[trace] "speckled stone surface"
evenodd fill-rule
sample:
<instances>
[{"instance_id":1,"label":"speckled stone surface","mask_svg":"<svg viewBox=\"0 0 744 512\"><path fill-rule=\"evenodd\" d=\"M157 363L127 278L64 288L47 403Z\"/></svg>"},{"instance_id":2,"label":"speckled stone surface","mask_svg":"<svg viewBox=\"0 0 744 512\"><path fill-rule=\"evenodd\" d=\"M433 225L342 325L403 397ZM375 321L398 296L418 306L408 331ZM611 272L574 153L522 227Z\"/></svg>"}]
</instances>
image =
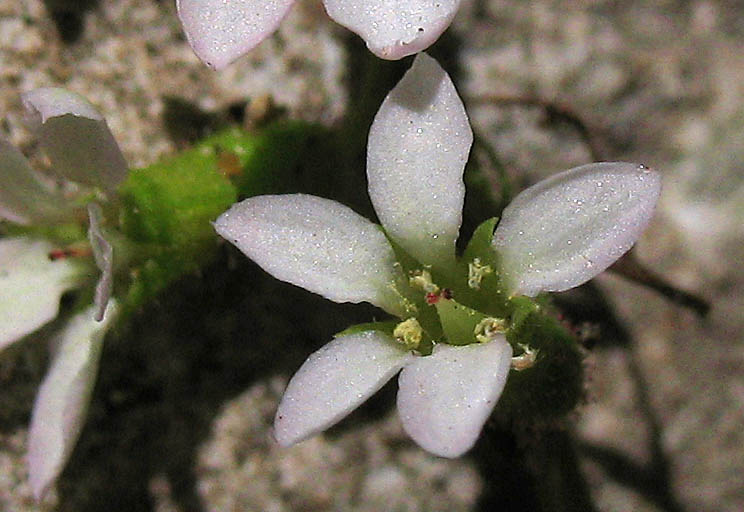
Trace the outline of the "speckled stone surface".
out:
<instances>
[{"instance_id":1,"label":"speckled stone surface","mask_svg":"<svg viewBox=\"0 0 744 512\"><path fill-rule=\"evenodd\" d=\"M589 149L569 123L546 124L543 110L509 103L514 96L537 98L569 107L590 125L599 158L643 162L663 173L662 203L636 251L645 264L679 286L700 293L715 305L706 321L647 290L611 275L597 280L632 336L631 349L600 345L589 355L588 401L576 415L576 429L582 442L582 463L599 510L659 510L658 502L620 482L586 447L614 448L641 466L653 457L648 435L658 426L661 450L667 455L673 494L685 510L736 511L744 507L742 475L744 456L744 352L742 347L744 272L738 263L744 255L742 162L744 158L744 9L735 1L648 2L487 0L464 2L451 30L461 42L457 83L476 133L493 144L510 174L521 184L592 160ZM472 510L484 486L471 458L449 462L429 456L408 441L393 411L284 451L272 443L268 430L284 381L313 348L302 346L277 378L257 370L255 380L228 391L206 388L220 406L215 410L161 400L172 391L158 383L145 398L131 398L121 384L92 406L92 426L120 431L85 430L82 451L73 455L70 471L62 478L65 492L38 506L32 502L22 463L30 405L46 363L41 343L5 352L0 360L0 510L62 510L96 510L88 491L111 477L107 472L84 473L110 456L119 462L121 481L134 482L128 490L142 510L187 510L177 489L192 489L205 510ZM0 0L0 132L38 163L37 145L24 126L19 93L41 86L66 86L85 96L102 111L131 165L143 165L176 149L163 128L164 97L177 96L211 111L267 93L294 116L331 123L340 117L349 96L360 93L344 89L346 54L338 42L345 31L330 22L317 1L296 4L273 38L219 74L207 69L186 45L171 1L101 0L79 14L83 25L76 43L63 44L45 4L39 0ZM306 317L299 326L287 299L306 299L283 287L264 304L242 312L260 318L275 307L291 320L270 330L244 333L240 344L260 338L290 339L293 332L312 330L316 348L343 327L326 318ZM129 439L152 423L149 416L178 419L162 427L165 432L200 432L195 460L182 460L167 445L153 454L103 449L115 439ZM148 349L170 363L148 368L146 359L120 362L164 376L189 375L176 356L199 348L176 344L171 362L154 344ZM151 476L142 492L125 461L132 457L152 458L163 469ZM119 424L106 419L131 402L143 405ZM185 483L173 478L172 467L193 467L193 478ZM104 375L116 374L118 361L104 353ZM210 344L231 326L218 325ZM54 9L69 6L64 0L47 1ZM645 396L638 391L639 376L645 383Z\"/></svg>"}]
</instances>

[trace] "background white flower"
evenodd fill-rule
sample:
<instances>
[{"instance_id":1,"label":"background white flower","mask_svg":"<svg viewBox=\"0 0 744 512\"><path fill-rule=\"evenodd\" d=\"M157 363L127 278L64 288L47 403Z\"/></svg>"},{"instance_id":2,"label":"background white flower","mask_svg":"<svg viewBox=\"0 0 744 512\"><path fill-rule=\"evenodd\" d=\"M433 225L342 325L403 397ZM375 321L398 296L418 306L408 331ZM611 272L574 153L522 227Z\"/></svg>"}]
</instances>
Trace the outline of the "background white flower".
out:
<instances>
[{"instance_id":1,"label":"background white flower","mask_svg":"<svg viewBox=\"0 0 744 512\"><path fill-rule=\"evenodd\" d=\"M456 300L460 289L483 294L491 291L470 286L462 268L473 261L458 261L455 252L465 191L462 176L472 137L465 110L449 77L433 59L421 53L405 76L384 101L369 132L367 171L370 197L386 234L434 278L421 290L410 284L388 240L374 224L337 202L302 194L248 198L222 215L214 225L217 231L272 275L339 302L369 302L404 320L415 318L436 343L430 355L414 354L390 335L378 330L342 335L312 354L290 381L275 417L275 436L282 445L289 445L314 435L340 420L399 372L398 408L405 431L422 447L438 456L457 457L472 447L504 388L513 350L502 333L492 333L484 343L477 343L473 327L486 316L443 295L425 305L423 295L438 290L437 279L453 287ZM593 278L632 246L649 221L660 191L660 175L642 166L624 163L601 163L581 167L559 174L522 192L504 212L483 260L502 259L496 272L507 296L568 289ZM456 324L466 317L465 330ZM439 318L431 322L432 307Z\"/></svg>"},{"instance_id":2,"label":"background white flower","mask_svg":"<svg viewBox=\"0 0 744 512\"><path fill-rule=\"evenodd\" d=\"M396 60L422 51L435 42L453 20L459 6L459 0L399 0L395 2L387 2L379 0L324 0L324 5L330 17L340 24L361 36L374 54L384 59ZM255 47L274 32L293 4L295 0L177 0L178 13L188 40L198 57L208 65L218 69L223 68L246 52Z\"/></svg>"},{"instance_id":3,"label":"background white flower","mask_svg":"<svg viewBox=\"0 0 744 512\"><path fill-rule=\"evenodd\" d=\"M112 250L102 231L102 210L92 199L115 199L115 189L127 174L126 162L105 121L95 108L79 95L58 88L42 88L23 95L23 101L37 126L40 143L51 163L52 177L36 173L17 149L0 138L0 219L23 226L28 234L0 239L0 350L30 334L57 317L61 297L65 292L86 286L95 277L96 265L101 272L96 289L94 304L75 314L51 340L53 354L50 369L42 384L34 406L29 439L29 468L31 485L36 496L41 497L58 476L74 446L85 419L88 402L97 371L102 340L116 315L116 306L109 302L113 277ZM70 254L35 232L66 224L80 224L88 217L90 247L76 247ZM83 188L74 188L58 183L59 179L74 181Z\"/></svg>"}]
</instances>

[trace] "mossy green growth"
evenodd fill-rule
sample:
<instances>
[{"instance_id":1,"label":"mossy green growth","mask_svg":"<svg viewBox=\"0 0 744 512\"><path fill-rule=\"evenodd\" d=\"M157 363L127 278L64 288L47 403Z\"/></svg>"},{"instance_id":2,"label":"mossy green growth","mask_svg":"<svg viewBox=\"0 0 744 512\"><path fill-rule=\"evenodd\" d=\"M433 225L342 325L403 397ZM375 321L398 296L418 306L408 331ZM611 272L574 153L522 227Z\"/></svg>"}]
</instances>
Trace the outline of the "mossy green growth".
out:
<instances>
[{"instance_id":1,"label":"mossy green growth","mask_svg":"<svg viewBox=\"0 0 744 512\"><path fill-rule=\"evenodd\" d=\"M522 347L527 347L538 352L535 365L521 371L511 370L505 389L496 410L514 420L547 421L559 418L574 409L583 397L583 355L575 337L553 316L545 312L545 306L538 306L529 298L519 297L515 304L510 328L507 332L507 340L515 350L515 355L519 355Z\"/></svg>"},{"instance_id":2,"label":"mossy green growth","mask_svg":"<svg viewBox=\"0 0 744 512\"><path fill-rule=\"evenodd\" d=\"M239 199L256 195L291 192L310 178L301 172L307 165L308 150L327 130L319 126L297 121L283 121L253 132L232 127L205 139L192 148L148 167L132 170L119 190L119 226L128 246L119 248L128 255L131 280L127 303L136 308L185 273L197 271L214 253L218 238L211 223Z\"/></svg>"},{"instance_id":3,"label":"mossy green growth","mask_svg":"<svg viewBox=\"0 0 744 512\"><path fill-rule=\"evenodd\" d=\"M196 271L214 252L217 240L211 223L237 200L237 189L219 169L216 152L200 147L196 147L148 167L131 171L118 192L121 208L119 216L120 230L130 244L130 271L133 279L128 295L127 303L132 306L139 306L184 273Z\"/></svg>"},{"instance_id":4,"label":"mossy green growth","mask_svg":"<svg viewBox=\"0 0 744 512\"><path fill-rule=\"evenodd\" d=\"M131 171L119 191L122 208L120 215L121 232L131 240L139 243L160 245L179 250L198 247L206 240L214 240L214 234L211 222L237 200L237 190L227 177L219 172L215 153L195 148L164 161L145 168Z\"/></svg>"},{"instance_id":5,"label":"mossy green growth","mask_svg":"<svg viewBox=\"0 0 744 512\"><path fill-rule=\"evenodd\" d=\"M124 207L121 216L121 228L125 235L138 242L181 247L188 247L215 236L210 222L240 198L263 194L284 193L296 186L298 168L304 160L308 147L323 128L303 122L286 121L271 125L261 130L249 132L238 128L227 129L201 141L193 148L148 167L131 171L120 190L120 197Z\"/></svg>"},{"instance_id":6,"label":"mossy green growth","mask_svg":"<svg viewBox=\"0 0 744 512\"><path fill-rule=\"evenodd\" d=\"M314 162L313 158L318 156L317 148L329 139L328 129L319 125L298 121L283 121L269 125L258 131L249 132L235 128L226 130L204 140L197 146L204 152L213 153L218 167L228 176L236 187L240 198L258 195L296 192L312 190L314 184L307 181L317 176L306 176L306 169L322 169L326 174L329 169L323 162Z\"/></svg>"},{"instance_id":7,"label":"mossy green growth","mask_svg":"<svg viewBox=\"0 0 744 512\"><path fill-rule=\"evenodd\" d=\"M65 246L81 242L83 243L87 242L87 231L81 223L69 223L54 225L31 225L27 226L16 224L7 223L2 225L2 234L9 236L25 236L48 239L61 246Z\"/></svg>"}]
</instances>

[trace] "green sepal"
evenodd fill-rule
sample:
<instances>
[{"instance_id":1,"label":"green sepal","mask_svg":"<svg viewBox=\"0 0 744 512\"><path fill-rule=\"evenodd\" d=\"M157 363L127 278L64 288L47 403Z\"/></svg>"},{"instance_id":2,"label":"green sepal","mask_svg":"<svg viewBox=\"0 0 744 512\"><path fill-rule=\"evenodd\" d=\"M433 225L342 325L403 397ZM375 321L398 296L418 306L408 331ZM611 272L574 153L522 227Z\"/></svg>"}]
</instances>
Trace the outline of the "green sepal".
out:
<instances>
[{"instance_id":1,"label":"green sepal","mask_svg":"<svg viewBox=\"0 0 744 512\"><path fill-rule=\"evenodd\" d=\"M494 217L483 222L476 228L462 256L464 262L471 262L475 257L480 258L483 263L489 265L498 263L496 252L492 248L492 244L493 234L499 219Z\"/></svg>"},{"instance_id":2,"label":"green sepal","mask_svg":"<svg viewBox=\"0 0 744 512\"><path fill-rule=\"evenodd\" d=\"M462 302L476 309L497 317L506 317L509 310L507 303L507 296L503 291L499 274L500 262L498 254L493 248L492 244L493 234L499 219L494 217L483 222L475 230L462 256L459 260L460 273L464 275L466 287L458 289L456 297ZM483 265L491 267L491 272L482 278L479 289L472 289L467 287L468 266L477 259Z\"/></svg>"},{"instance_id":3,"label":"green sepal","mask_svg":"<svg viewBox=\"0 0 744 512\"><path fill-rule=\"evenodd\" d=\"M5 236L14 237L19 237L42 238L50 240L63 247L76 243L83 242L87 243L87 231L83 224L73 223L69 223L54 225L34 225L26 226L9 223L4 223L2 226L2 232Z\"/></svg>"},{"instance_id":4,"label":"green sepal","mask_svg":"<svg viewBox=\"0 0 744 512\"><path fill-rule=\"evenodd\" d=\"M533 314L539 312L540 308L540 305L530 298L525 296L516 296L510 300L510 304L512 311L510 326L511 330L519 329L528 318Z\"/></svg>"},{"instance_id":5,"label":"green sepal","mask_svg":"<svg viewBox=\"0 0 744 512\"><path fill-rule=\"evenodd\" d=\"M440 319L444 335L447 343L454 345L465 345L477 342L475 335L475 329L478 324L487 317L485 314L470 308L450 299L441 298L436 302L435 306Z\"/></svg>"},{"instance_id":6,"label":"green sepal","mask_svg":"<svg viewBox=\"0 0 744 512\"><path fill-rule=\"evenodd\" d=\"M370 331L378 331L387 335L392 338L394 329L399 322L398 320L391 320L387 321L372 322L357 324L348 327L342 331L334 335L335 338L357 334Z\"/></svg>"},{"instance_id":7,"label":"green sepal","mask_svg":"<svg viewBox=\"0 0 744 512\"><path fill-rule=\"evenodd\" d=\"M214 255L214 251L205 252L200 258L187 254L174 251L164 251L146 260L140 264L130 268L130 282L123 300L124 312L130 312L142 306L150 300L154 298L166 288L178 279L187 274L194 274L198 273L202 265L208 261L210 257Z\"/></svg>"},{"instance_id":8,"label":"green sepal","mask_svg":"<svg viewBox=\"0 0 744 512\"><path fill-rule=\"evenodd\" d=\"M427 268L415 259L392 238L388 234L383 227L378 225L378 228L384 233L394 252L396 260L401 267L405 275L409 276L412 272L421 270Z\"/></svg>"},{"instance_id":9,"label":"green sepal","mask_svg":"<svg viewBox=\"0 0 744 512\"><path fill-rule=\"evenodd\" d=\"M407 253L404 249L388 236L381 226L379 228L386 236L395 254L397 263L399 264L404 275L405 281L400 283L396 283L396 290L416 307L416 312L409 316L415 316L426 333L426 337L432 342L436 341L443 336L442 328L435 308L425 302L426 293L421 290L415 289L409 285L408 279L412 272L421 270L427 268Z\"/></svg>"}]
</instances>

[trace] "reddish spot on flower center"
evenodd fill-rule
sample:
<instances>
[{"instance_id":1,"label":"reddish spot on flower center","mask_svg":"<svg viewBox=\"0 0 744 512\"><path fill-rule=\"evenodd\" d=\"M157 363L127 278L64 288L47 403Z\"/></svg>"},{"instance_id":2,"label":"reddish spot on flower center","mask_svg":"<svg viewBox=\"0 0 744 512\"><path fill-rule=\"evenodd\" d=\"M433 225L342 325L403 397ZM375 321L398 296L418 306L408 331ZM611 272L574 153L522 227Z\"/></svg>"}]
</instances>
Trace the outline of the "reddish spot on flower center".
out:
<instances>
[{"instance_id":1,"label":"reddish spot on flower center","mask_svg":"<svg viewBox=\"0 0 744 512\"><path fill-rule=\"evenodd\" d=\"M63 259L85 257L91 255L91 250L84 248L77 248L69 247L71 248L54 249L49 252L48 257L50 261L55 261Z\"/></svg>"},{"instance_id":2,"label":"reddish spot on flower center","mask_svg":"<svg viewBox=\"0 0 744 512\"><path fill-rule=\"evenodd\" d=\"M446 299L448 300L452 298L452 292L449 288L444 288L439 292L433 293L435 292L430 292L426 294L425 299L426 303L430 305L434 305L442 298Z\"/></svg>"}]
</instances>

